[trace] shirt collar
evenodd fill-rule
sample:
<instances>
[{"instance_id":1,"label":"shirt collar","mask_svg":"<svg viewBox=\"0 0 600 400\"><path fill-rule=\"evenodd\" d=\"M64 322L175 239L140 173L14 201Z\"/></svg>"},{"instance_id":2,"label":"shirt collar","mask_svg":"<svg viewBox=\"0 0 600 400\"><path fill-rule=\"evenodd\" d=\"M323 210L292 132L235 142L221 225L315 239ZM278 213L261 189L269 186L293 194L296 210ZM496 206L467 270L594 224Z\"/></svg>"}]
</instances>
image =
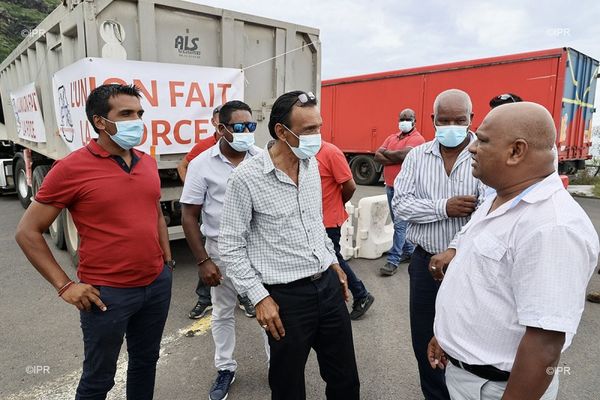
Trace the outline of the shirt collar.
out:
<instances>
[{"instance_id":1,"label":"shirt collar","mask_svg":"<svg viewBox=\"0 0 600 400\"><path fill-rule=\"evenodd\" d=\"M269 149L276 140L272 140L267 143L262 153L263 161L263 174L267 174L276 169L273 162L270 154ZM308 166L311 158L303 160L298 160L301 168Z\"/></svg>"},{"instance_id":2,"label":"shirt collar","mask_svg":"<svg viewBox=\"0 0 600 400\"><path fill-rule=\"evenodd\" d=\"M517 198L520 201L524 201L531 204L543 201L549 198L558 191L564 188L562 181L558 173L554 172L541 181L524 190ZM517 204L516 201L513 206Z\"/></svg>"},{"instance_id":3,"label":"shirt collar","mask_svg":"<svg viewBox=\"0 0 600 400\"><path fill-rule=\"evenodd\" d=\"M97 143L96 139L94 139L90 141L86 147L90 152L96 156L104 158L107 158L111 156L111 154L99 145Z\"/></svg>"},{"instance_id":4,"label":"shirt collar","mask_svg":"<svg viewBox=\"0 0 600 400\"><path fill-rule=\"evenodd\" d=\"M400 138L404 139L408 137L412 136L419 133L415 128L410 132L406 134L401 131L400 131L396 133L396 136L399 140Z\"/></svg>"},{"instance_id":5,"label":"shirt collar","mask_svg":"<svg viewBox=\"0 0 600 400\"><path fill-rule=\"evenodd\" d=\"M211 157L214 157L219 156L224 161L229 162L225 156L222 153L220 149L220 140L217 140L216 144L211 147L210 152ZM248 158L248 154L251 157L257 154L260 150L261 149L255 146L253 146L246 152L245 159Z\"/></svg>"},{"instance_id":6,"label":"shirt collar","mask_svg":"<svg viewBox=\"0 0 600 400\"><path fill-rule=\"evenodd\" d=\"M105 158L113 157L113 155L108 152L97 143L97 139L92 139L85 147L93 154L98 157ZM136 149L132 149L132 158L141 158L144 152Z\"/></svg>"}]
</instances>

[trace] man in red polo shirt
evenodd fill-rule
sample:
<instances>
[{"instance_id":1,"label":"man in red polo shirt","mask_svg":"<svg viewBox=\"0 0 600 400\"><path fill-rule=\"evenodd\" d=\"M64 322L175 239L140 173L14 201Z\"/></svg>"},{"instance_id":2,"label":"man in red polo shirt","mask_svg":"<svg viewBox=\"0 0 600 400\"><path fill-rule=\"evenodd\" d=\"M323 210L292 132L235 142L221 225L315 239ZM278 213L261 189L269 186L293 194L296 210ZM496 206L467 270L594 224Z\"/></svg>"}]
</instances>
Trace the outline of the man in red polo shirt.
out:
<instances>
[{"instance_id":1,"label":"man in red polo shirt","mask_svg":"<svg viewBox=\"0 0 600 400\"><path fill-rule=\"evenodd\" d=\"M216 129L219 122L219 112L221 108L221 104L213 109L213 115L211 119L211 123L216 131L211 136L204 139L198 142L186 155L182 160L177 167L178 172L181 180L184 182L189 164L193 159L206 150L210 148L216 144L218 140Z\"/></svg>"},{"instance_id":2,"label":"man in red polo shirt","mask_svg":"<svg viewBox=\"0 0 600 400\"><path fill-rule=\"evenodd\" d=\"M160 206L160 183L156 161L144 153L132 148L140 143L143 131L141 96L136 86L114 85L101 85L91 92L86 104L87 117L99 137L53 165L35 198L23 217L17 229L16 239L28 259L43 277L51 283L63 300L79 308L84 345L83 371L76 393L75 399L104 399L113 386L117 361L125 334L128 352L127 395L128 399L149 399L153 397L156 370L162 334L170 305L173 261L170 252L167 227ZM72 215L80 237L78 282L72 281L53 256L42 235L65 207Z\"/></svg>"},{"instance_id":3,"label":"man in red polo shirt","mask_svg":"<svg viewBox=\"0 0 600 400\"><path fill-rule=\"evenodd\" d=\"M390 213L394 227L394 231L392 248L388 251L386 264L380 268L380 274L390 276L396 273L400 263L410 260L414 248L413 244L406 240L407 222L394 218L391 205L394 194L394 181L396 177L400 172L403 161L406 156L411 149L425 143L425 139L415 128L416 118L413 110L406 108L399 115L399 127L400 131L389 136L375 154L375 160L384 165L384 177Z\"/></svg>"},{"instance_id":4,"label":"man in red polo shirt","mask_svg":"<svg viewBox=\"0 0 600 400\"><path fill-rule=\"evenodd\" d=\"M374 302L374 296L369 293L362 281L358 279L347 262L340 253L341 226L348 217L344 206L351 198L356 189L356 185L352 177L352 173L343 152L333 144L323 141L321 147L316 156L321 178L324 223L328 236L332 240L335 252L340 266L347 276L348 287L353 297L353 304L350 319L355 320L363 316Z\"/></svg>"}]
</instances>

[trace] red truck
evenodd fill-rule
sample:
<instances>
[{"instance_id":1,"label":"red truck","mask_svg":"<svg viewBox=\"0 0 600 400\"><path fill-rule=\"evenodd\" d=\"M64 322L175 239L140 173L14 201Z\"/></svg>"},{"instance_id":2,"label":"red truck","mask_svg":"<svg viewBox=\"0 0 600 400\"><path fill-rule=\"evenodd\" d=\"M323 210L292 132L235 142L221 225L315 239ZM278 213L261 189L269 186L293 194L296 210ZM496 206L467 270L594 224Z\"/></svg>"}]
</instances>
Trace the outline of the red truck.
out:
<instances>
[{"instance_id":1,"label":"red truck","mask_svg":"<svg viewBox=\"0 0 600 400\"><path fill-rule=\"evenodd\" d=\"M428 141L434 137L434 129L431 120L434 99L441 92L451 87L465 90L472 98L474 117L472 129L476 129L490 109L489 101L498 94L515 93L524 100L543 104L553 115L557 130L557 146L559 154L559 173L572 174L583 168L587 159L591 158L589 151L591 145L592 123L596 85L599 72L599 61L570 48L558 48L546 50L401 70L322 81L321 108L324 123L322 130L323 139L332 142L346 154L357 184L373 184L379 182L382 166L373 159L374 154L388 135L397 132L398 114L403 108L412 108L416 114L416 127Z\"/></svg>"}]
</instances>

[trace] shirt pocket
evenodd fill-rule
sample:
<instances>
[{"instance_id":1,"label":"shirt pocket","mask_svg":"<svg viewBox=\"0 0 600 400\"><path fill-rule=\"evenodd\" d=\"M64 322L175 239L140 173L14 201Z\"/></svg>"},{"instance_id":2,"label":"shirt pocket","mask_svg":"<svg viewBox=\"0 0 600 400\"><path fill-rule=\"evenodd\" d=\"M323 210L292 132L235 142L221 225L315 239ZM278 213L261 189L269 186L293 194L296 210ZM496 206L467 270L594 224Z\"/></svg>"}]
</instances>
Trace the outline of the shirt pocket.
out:
<instances>
[{"instance_id":1,"label":"shirt pocket","mask_svg":"<svg viewBox=\"0 0 600 400\"><path fill-rule=\"evenodd\" d=\"M502 269L505 264L503 261L507 252L507 246L500 239L489 233L482 233L475 239L474 248L474 272L473 276L476 281L485 287L492 288L497 286L498 280L502 273Z\"/></svg>"}]
</instances>

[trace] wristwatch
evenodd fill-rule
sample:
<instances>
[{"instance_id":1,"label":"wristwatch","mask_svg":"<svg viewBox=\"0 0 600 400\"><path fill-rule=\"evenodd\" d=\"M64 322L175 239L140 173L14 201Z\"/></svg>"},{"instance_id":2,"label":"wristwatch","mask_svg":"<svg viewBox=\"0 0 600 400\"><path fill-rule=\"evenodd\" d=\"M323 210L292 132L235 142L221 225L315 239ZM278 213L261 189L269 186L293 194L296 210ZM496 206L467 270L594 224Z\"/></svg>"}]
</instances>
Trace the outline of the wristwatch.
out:
<instances>
[{"instance_id":1,"label":"wristwatch","mask_svg":"<svg viewBox=\"0 0 600 400\"><path fill-rule=\"evenodd\" d=\"M165 261L165 264L172 269L174 269L176 265L176 261L173 259L167 261Z\"/></svg>"}]
</instances>

